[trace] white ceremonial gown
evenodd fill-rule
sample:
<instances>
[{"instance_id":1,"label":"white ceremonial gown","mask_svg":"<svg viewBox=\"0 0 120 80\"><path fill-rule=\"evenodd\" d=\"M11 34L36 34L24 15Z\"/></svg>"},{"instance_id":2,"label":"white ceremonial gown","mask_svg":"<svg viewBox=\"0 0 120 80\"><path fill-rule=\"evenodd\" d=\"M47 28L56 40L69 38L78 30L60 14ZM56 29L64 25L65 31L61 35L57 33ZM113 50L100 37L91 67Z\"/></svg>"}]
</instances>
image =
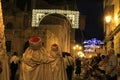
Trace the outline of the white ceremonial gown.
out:
<instances>
[{"instance_id":1,"label":"white ceremonial gown","mask_svg":"<svg viewBox=\"0 0 120 80\"><path fill-rule=\"evenodd\" d=\"M21 64L20 76L20 80L53 80L51 74L52 76L51 71L52 73L51 69L52 71L51 66L49 63L49 56L47 52L43 47L37 50L32 50L29 46L23 55L22 61Z\"/></svg>"},{"instance_id":2,"label":"white ceremonial gown","mask_svg":"<svg viewBox=\"0 0 120 80\"><path fill-rule=\"evenodd\" d=\"M67 77L65 66L63 58L60 53L59 51L50 51L50 54L52 60L54 60L50 63L52 68L52 74L53 80L68 80Z\"/></svg>"},{"instance_id":3,"label":"white ceremonial gown","mask_svg":"<svg viewBox=\"0 0 120 80\"><path fill-rule=\"evenodd\" d=\"M9 80L10 78L9 71L8 58L7 54L3 51L5 50L0 50L0 59L2 67L2 73L0 73L0 80Z\"/></svg>"}]
</instances>

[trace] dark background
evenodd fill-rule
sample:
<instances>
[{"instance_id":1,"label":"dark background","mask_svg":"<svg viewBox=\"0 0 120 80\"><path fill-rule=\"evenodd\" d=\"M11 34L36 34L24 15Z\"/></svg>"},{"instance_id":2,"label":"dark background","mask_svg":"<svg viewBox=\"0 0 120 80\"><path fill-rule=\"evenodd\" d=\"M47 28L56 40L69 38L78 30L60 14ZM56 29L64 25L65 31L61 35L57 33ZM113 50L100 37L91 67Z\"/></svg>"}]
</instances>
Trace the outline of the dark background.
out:
<instances>
[{"instance_id":1,"label":"dark background","mask_svg":"<svg viewBox=\"0 0 120 80\"><path fill-rule=\"evenodd\" d=\"M77 6L77 8L80 13L80 15L85 15L86 17L86 21L84 22L86 22L85 26L85 30L76 29L76 35L75 39L76 37L76 42L80 43L84 40L93 39L91 38L96 38L100 40L103 40L104 36L103 29L103 0L76 0Z\"/></svg>"}]
</instances>

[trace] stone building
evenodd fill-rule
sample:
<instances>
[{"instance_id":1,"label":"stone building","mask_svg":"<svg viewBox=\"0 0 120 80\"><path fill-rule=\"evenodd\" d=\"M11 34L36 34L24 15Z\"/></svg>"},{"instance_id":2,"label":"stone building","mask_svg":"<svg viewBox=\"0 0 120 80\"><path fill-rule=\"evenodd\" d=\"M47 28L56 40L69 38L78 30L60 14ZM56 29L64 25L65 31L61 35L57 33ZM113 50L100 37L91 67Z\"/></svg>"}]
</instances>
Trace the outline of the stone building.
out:
<instances>
[{"instance_id":1,"label":"stone building","mask_svg":"<svg viewBox=\"0 0 120 80\"><path fill-rule=\"evenodd\" d=\"M104 15L106 15L103 17L107 19L107 23L106 21L104 21L105 25L104 24L105 39L104 40L106 44L106 49L109 50L111 48L113 48L115 51L116 56L118 54L120 54L120 0L104 0L104 13L105 11Z\"/></svg>"},{"instance_id":2,"label":"stone building","mask_svg":"<svg viewBox=\"0 0 120 80\"><path fill-rule=\"evenodd\" d=\"M41 37L43 46L45 46L49 51L51 43L58 43L62 49L64 51L71 52L71 48L74 43L75 36L74 29L79 27L78 22L79 24L79 13L76 9L76 5L74 0L55 0L51 2L51 0L3 0L2 3L4 26L5 24L5 31L6 45L7 53L10 54L14 52L15 51L19 53L21 55L28 46L28 41L31 36L37 36ZM33 16L34 10L38 10L37 13L36 12ZM43 10L45 10L41 13L39 13ZM50 11L48 10L52 10L52 12ZM60 11L61 9L61 13ZM37 27L36 25L37 23ZM35 16L37 17L34 17ZM43 16L45 17L42 17Z\"/></svg>"}]
</instances>

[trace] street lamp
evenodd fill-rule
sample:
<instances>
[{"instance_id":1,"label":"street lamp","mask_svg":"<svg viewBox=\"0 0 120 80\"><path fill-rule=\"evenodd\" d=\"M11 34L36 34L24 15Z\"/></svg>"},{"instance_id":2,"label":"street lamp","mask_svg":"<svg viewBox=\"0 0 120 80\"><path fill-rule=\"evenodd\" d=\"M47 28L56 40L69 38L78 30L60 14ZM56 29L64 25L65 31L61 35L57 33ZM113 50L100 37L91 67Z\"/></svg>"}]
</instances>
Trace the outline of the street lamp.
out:
<instances>
[{"instance_id":1,"label":"street lamp","mask_svg":"<svg viewBox=\"0 0 120 80\"><path fill-rule=\"evenodd\" d=\"M78 57L82 58L86 56L85 55L82 51L80 51L77 53Z\"/></svg>"},{"instance_id":2,"label":"street lamp","mask_svg":"<svg viewBox=\"0 0 120 80\"><path fill-rule=\"evenodd\" d=\"M108 23L110 23L111 19L111 16L109 15L105 17L105 21Z\"/></svg>"},{"instance_id":3,"label":"street lamp","mask_svg":"<svg viewBox=\"0 0 120 80\"><path fill-rule=\"evenodd\" d=\"M74 54L74 58L76 56L78 52L82 50L82 46L81 46L77 44L74 46L73 45Z\"/></svg>"},{"instance_id":4,"label":"street lamp","mask_svg":"<svg viewBox=\"0 0 120 80\"><path fill-rule=\"evenodd\" d=\"M117 26L119 22L118 23L119 19L118 21L118 15L117 14L112 17L111 15L107 15L105 18L105 22L107 23L111 23L109 22L113 21L113 23ZM113 20L113 18L114 18L114 19Z\"/></svg>"},{"instance_id":5,"label":"street lamp","mask_svg":"<svg viewBox=\"0 0 120 80\"><path fill-rule=\"evenodd\" d=\"M83 48L77 44L74 46L73 45L73 49L76 50L81 50Z\"/></svg>"}]
</instances>

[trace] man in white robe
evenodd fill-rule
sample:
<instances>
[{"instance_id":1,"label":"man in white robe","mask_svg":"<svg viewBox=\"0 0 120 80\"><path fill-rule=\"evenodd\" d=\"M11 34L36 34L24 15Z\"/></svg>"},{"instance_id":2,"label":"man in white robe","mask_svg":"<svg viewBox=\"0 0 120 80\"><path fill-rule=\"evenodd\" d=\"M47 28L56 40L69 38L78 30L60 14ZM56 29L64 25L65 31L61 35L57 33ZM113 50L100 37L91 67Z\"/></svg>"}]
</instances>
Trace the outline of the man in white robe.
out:
<instances>
[{"instance_id":1,"label":"man in white robe","mask_svg":"<svg viewBox=\"0 0 120 80\"><path fill-rule=\"evenodd\" d=\"M30 45L26 50L23 55L21 63L20 78L20 80L53 80L51 74L52 76L51 71L52 73L51 65L49 64L50 60L48 59L50 59L48 53L45 49L46 48L42 47L41 43L41 39L38 37L32 37L29 41Z\"/></svg>"},{"instance_id":2,"label":"man in white robe","mask_svg":"<svg viewBox=\"0 0 120 80\"><path fill-rule=\"evenodd\" d=\"M63 57L62 58L62 54L58 46L58 44L53 44L51 47L50 55L50 59L55 60L50 63L52 68L52 74L53 80L68 80L67 77L66 70Z\"/></svg>"}]
</instances>

